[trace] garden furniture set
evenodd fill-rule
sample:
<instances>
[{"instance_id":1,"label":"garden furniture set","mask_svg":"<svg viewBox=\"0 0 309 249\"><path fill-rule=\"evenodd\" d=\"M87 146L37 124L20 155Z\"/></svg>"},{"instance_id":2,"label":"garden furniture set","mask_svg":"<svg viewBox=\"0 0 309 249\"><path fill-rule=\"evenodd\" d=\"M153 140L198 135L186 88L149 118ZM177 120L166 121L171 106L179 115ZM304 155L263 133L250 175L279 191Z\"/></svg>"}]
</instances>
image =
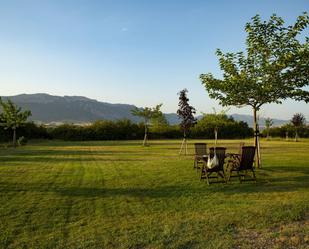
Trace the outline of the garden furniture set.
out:
<instances>
[{"instance_id":1,"label":"garden furniture set","mask_svg":"<svg viewBox=\"0 0 309 249\"><path fill-rule=\"evenodd\" d=\"M254 146L246 146L242 143L240 147L239 153L226 153L226 147L213 147L209 148L209 152L207 153L207 143L194 143L195 150L194 161L194 169L201 170L201 180L206 179L207 184L221 182L226 183L234 177L238 177L241 184L244 181L256 181L254 166L255 148ZM216 181L210 180L216 178ZM215 165L213 162L215 159Z\"/></svg>"}]
</instances>

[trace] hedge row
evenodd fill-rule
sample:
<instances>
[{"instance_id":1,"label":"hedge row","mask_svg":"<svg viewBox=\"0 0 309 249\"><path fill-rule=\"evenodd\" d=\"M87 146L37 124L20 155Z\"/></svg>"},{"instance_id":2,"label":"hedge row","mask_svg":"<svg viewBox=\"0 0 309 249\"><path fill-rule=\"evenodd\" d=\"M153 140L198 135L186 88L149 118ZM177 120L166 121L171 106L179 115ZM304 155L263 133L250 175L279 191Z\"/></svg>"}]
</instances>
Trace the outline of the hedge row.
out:
<instances>
[{"instance_id":1,"label":"hedge row","mask_svg":"<svg viewBox=\"0 0 309 249\"><path fill-rule=\"evenodd\" d=\"M130 120L120 120L118 121L98 121L90 125L81 126L70 124L65 124L53 127L40 126L33 123L29 123L17 130L17 137L23 136L29 139L57 139L74 141L97 140L122 140L143 139L144 133L144 125L132 123ZM194 138L203 138L208 139L214 137L214 127L218 128L218 134L219 138L243 138L252 136L253 132L245 122L237 122L229 118L220 118L220 121L212 119L214 117L205 117L199 121L196 126L192 128L189 137ZM149 136L150 139L159 139L182 138L183 134L178 125L166 125L150 127ZM0 131L0 141L7 141L11 140L12 132L1 128Z\"/></svg>"},{"instance_id":2,"label":"hedge row","mask_svg":"<svg viewBox=\"0 0 309 249\"><path fill-rule=\"evenodd\" d=\"M288 136L289 137L295 137L295 127L294 127L290 124L288 124L281 127L274 127L269 129L269 135L272 137L278 137L285 138L287 134ZM309 126L302 126L304 127L298 128L298 136L304 138L309 138ZM266 137L267 135L267 130L263 130L262 135Z\"/></svg>"}]
</instances>

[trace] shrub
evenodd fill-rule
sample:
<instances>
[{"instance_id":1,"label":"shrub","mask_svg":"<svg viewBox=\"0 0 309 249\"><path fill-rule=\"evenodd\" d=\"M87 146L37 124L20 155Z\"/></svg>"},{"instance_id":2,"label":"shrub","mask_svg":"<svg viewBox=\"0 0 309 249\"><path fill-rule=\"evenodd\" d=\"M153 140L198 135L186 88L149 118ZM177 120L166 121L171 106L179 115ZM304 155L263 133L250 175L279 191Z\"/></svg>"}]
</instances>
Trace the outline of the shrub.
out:
<instances>
[{"instance_id":1,"label":"shrub","mask_svg":"<svg viewBox=\"0 0 309 249\"><path fill-rule=\"evenodd\" d=\"M242 121L236 121L231 117L226 116L228 115L222 114L205 114L197 123L193 128L191 137L198 138L205 138L207 139L214 138L214 129L217 128L218 130L218 138L244 138L248 137L253 136L253 129L248 126L248 124Z\"/></svg>"},{"instance_id":2,"label":"shrub","mask_svg":"<svg viewBox=\"0 0 309 249\"><path fill-rule=\"evenodd\" d=\"M18 138L17 143L19 146L23 146L27 144L28 140L23 136L22 136Z\"/></svg>"},{"instance_id":3,"label":"shrub","mask_svg":"<svg viewBox=\"0 0 309 249\"><path fill-rule=\"evenodd\" d=\"M274 127L270 128L269 132L270 136L274 137L278 137L285 138L287 133L290 138L295 137L295 129L291 124L287 124L280 127ZM305 138L309 138L309 126L307 125L308 126L304 126L298 129L298 133L299 137ZM266 130L263 130L262 135L265 136L266 136Z\"/></svg>"},{"instance_id":4,"label":"shrub","mask_svg":"<svg viewBox=\"0 0 309 249\"><path fill-rule=\"evenodd\" d=\"M53 127L48 127L41 125L37 125L32 122L27 123L24 127L19 128L17 131L17 137L23 136L28 139L56 139L72 141L99 140L122 140L143 139L144 133L144 125L141 123L137 124L125 119L116 121L99 120L90 125L84 125L84 126L69 124L65 124ZM212 139L214 136L214 128L217 127L219 134L219 138L245 138L253 135L253 130L244 122L238 122L224 115L220 115L208 114L198 121L196 126L192 128L188 136L191 138L201 138ZM160 125L157 124L150 127L149 134L149 139L180 139L183 135L179 125L170 125L166 124ZM10 131L0 127L0 141L7 141L11 140L12 135ZM301 130L299 135L302 135Z\"/></svg>"}]
</instances>

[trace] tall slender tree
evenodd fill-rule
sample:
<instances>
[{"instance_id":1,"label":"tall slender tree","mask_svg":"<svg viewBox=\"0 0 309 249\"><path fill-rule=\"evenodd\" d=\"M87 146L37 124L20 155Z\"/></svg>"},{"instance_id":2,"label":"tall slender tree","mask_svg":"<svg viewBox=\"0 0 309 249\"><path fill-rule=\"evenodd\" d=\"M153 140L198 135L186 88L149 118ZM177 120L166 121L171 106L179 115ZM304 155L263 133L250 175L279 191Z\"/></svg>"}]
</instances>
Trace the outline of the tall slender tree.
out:
<instances>
[{"instance_id":1,"label":"tall slender tree","mask_svg":"<svg viewBox=\"0 0 309 249\"><path fill-rule=\"evenodd\" d=\"M265 126L267 134L267 140L269 140L269 135L270 129L273 124L273 120L272 119L268 117L268 118L265 119Z\"/></svg>"},{"instance_id":2,"label":"tall slender tree","mask_svg":"<svg viewBox=\"0 0 309 249\"><path fill-rule=\"evenodd\" d=\"M301 113L297 113L295 114L294 114L291 120L291 122L293 125L295 129L295 142L297 142L299 137L298 132L299 128L303 127L305 125L306 121L306 120L303 114Z\"/></svg>"},{"instance_id":3,"label":"tall slender tree","mask_svg":"<svg viewBox=\"0 0 309 249\"><path fill-rule=\"evenodd\" d=\"M22 109L16 105L9 99L5 103L0 97L0 105L2 109L2 111L0 115L0 120L1 126L2 126L6 129L11 129L13 132L13 146L16 147L16 131L17 129L25 124L29 116L31 116L31 111L27 110L26 111L22 111Z\"/></svg>"},{"instance_id":4,"label":"tall slender tree","mask_svg":"<svg viewBox=\"0 0 309 249\"><path fill-rule=\"evenodd\" d=\"M141 117L143 120L145 132L144 135L143 146L145 146L147 145L148 137L148 127L152 119L162 119L163 114L160 109L162 106L162 104L160 104L155 107L151 108L152 107L139 108L135 107L132 111L131 109L131 113L135 116Z\"/></svg>"},{"instance_id":5,"label":"tall slender tree","mask_svg":"<svg viewBox=\"0 0 309 249\"><path fill-rule=\"evenodd\" d=\"M210 97L219 100L220 104L224 106L251 106L253 111L255 137L254 141L257 152L257 166L260 167L259 132L259 127L257 121L257 113L264 104L271 103L282 103L283 100L290 98L299 101L303 100L309 103L309 92L304 89L309 83L309 37L305 37L305 41L298 40L299 36L309 23L309 19L307 13L298 17L294 25L288 26L284 26L284 20L274 14L271 16L269 21L262 21L259 15L254 16L251 22L246 24L245 30L247 33L246 45L247 47L245 52L231 53L224 54L219 48L216 53L219 58L220 67L223 72L223 79L216 78L210 73L200 75L200 79L208 92Z\"/></svg>"},{"instance_id":6,"label":"tall slender tree","mask_svg":"<svg viewBox=\"0 0 309 249\"><path fill-rule=\"evenodd\" d=\"M183 148L185 148L185 154L187 154L187 135L191 127L192 127L197 123L197 119L194 116L195 113L196 115L196 111L194 107L189 105L189 100L187 97L188 89L184 89L178 93L179 97L179 105L178 103L179 109L177 110L177 114L181 120L180 126L183 132L183 139L179 154L181 154Z\"/></svg>"}]
</instances>

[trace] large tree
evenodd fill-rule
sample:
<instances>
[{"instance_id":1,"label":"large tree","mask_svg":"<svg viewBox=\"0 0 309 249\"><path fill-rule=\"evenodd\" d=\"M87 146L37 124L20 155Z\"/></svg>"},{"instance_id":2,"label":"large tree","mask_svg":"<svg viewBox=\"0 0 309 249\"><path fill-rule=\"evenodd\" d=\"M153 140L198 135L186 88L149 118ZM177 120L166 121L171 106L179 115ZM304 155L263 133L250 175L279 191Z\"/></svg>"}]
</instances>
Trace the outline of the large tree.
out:
<instances>
[{"instance_id":1,"label":"large tree","mask_svg":"<svg viewBox=\"0 0 309 249\"><path fill-rule=\"evenodd\" d=\"M192 127L196 124L197 120L194 116L196 112L195 108L193 106L189 105L189 100L187 96L188 89L184 89L178 93L179 95L179 105L178 103L179 109L177 110L177 114L181 120L180 126L183 132L183 141L180 150L179 154L181 154L183 147L185 147L185 154L187 154L187 140L186 138L189 131L191 127Z\"/></svg>"},{"instance_id":2,"label":"large tree","mask_svg":"<svg viewBox=\"0 0 309 249\"><path fill-rule=\"evenodd\" d=\"M151 120L160 119L162 119L163 114L160 109L162 105L163 104L160 104L155 107L151 108L152 107L138 108L136 107L130 112L134 115L142 118L143 120L145 131L143 143L143 147L147 145L148 135L148 127Z\"/></svg>"},{"instance_id":3,"label":"large tree","mask_svg":"<svg viewBox=\"0 0 309 249\"><path fill-rule=\"evenodd\" d=\"M5 103L0 97L0 104L2 111L0 115L0 123L2 127L3 125L5 129L12 129L13 133L13 146L16 147L16 131L17 129L25 124L29 116L31 116L31 111L28 110L24 111L19 107L17 107L9 98Z\"/></svg>"},{"instance_id":4,"label":"large tree","mask_svg":"<svg viewBox=\"0 0 309 249\"><path fill-rule=\"evenodd\" d=\"M293 125L295 129L295 142L297 142L299 137L298 132L299 128L303 127L306 123L306 120L303 114L301 113L298 113L294 114L291 120L291 122Z\"/></svg>"},{"instance_id":5,"label":"large tree","mask_svg":"<svg viewBox=\"0 0 309 249\"><path fill-rule=\"evenodd\" d=\"M283 100L290 98L298 101L303 100L309 103L309 92L303 88L309 84L309 38L299 39L299 36L309 23L309 19L307 13L298 17L294 25L289 26L285 26L282 18L273 14L268 21L262 21L259 15L254 16L251 22L246 24L245 29L247 33L246 44L246 51L235 53L223 53L219 48L216 53L219 58L220 67L223 72L223 79L216 78L210 73L200 75L200 79L208 92L210 97L219 100L220 104L224 106L251 106L253 111L254 126L255 134L255 145L257 149L257 164L260 168L259 131L257 120L257 113L264 104L271 103L282 103Z\"/></svg>"}]
</instances>

